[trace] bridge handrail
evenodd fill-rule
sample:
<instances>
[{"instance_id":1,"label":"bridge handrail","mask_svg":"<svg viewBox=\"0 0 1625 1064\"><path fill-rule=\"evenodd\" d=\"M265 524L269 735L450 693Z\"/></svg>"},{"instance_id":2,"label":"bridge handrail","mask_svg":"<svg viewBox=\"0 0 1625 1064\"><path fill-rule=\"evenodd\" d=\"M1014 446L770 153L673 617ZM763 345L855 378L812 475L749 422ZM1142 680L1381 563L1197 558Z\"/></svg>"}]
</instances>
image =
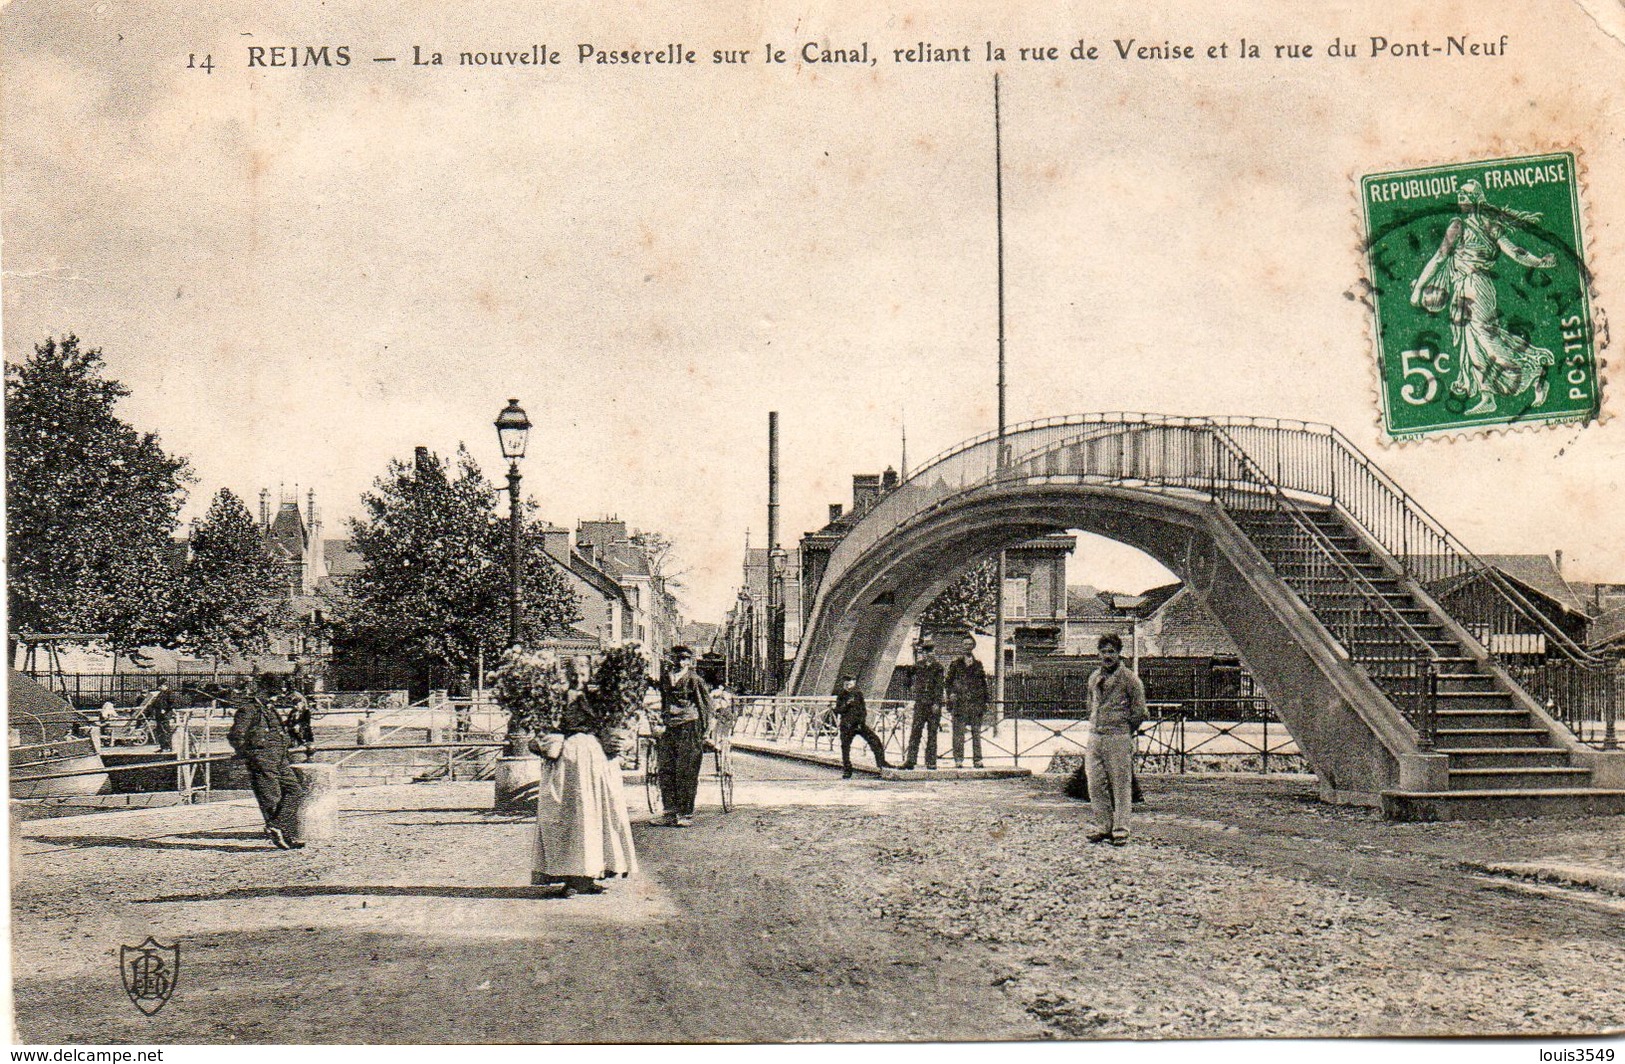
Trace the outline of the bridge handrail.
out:
<instances>
[{"instance_id":1,"label":"bridge handrail","mask_svg":"<svg viewBox=\"0 0 1625 1064\"><path fill-rule=\"evenodd\" d=\"M1184 417L1134 412L1111 412L1047 418L1018 424L1005 431L1003 453L993 446L999 435L989 431L945 450L913 471L900 487L882 497L835 546L812 602L815 615L822 607L830 585L880 539L954 497L996 481L1001 471L1029 461L1046 452L1093 438L1153 427L1205 429L1222 434L1249 459L1246 485L1226 485L1293 498L1307 497L1333 506L1391 555L1405 574L1419 581L1446 614L1477 638L1492 659L1567 717L1575 683L1613 698L1609 662L1583 647L1496 568L1471 551L1334 426L1291 419L1230 416ZM1504 633L1539 635L1551 653L1546 664L1527 666L1494 637ZM1158 469L1141 468L1142 481L1161 482ZM1551 675L1552 660L1575 673L1573 677ZM1210 495L1219 489L1216 470L1208 470ZM1181 479L1181 487L1195 487L1198 474ZM1067 437L1057 430L1083 429ZM1136 463L1156 457L1135 454Z\"/></svg>"},{"instance_id":2,"label":"bridge handrail","mask_svg":"<svg viewBox=\"0 0 1625 1064\"><path fill-rule=\"evenodd\" d=\"M1575 643L1571 637L1528 601L1499 570L1485 562L1452 534L1424 507L1412 497L1336 428L1329 428L1329 438L1336 447L1374 480L1376 484L1446 550L1437 553L1447 557L1453 556L1474 575L1489 582L1525 619L1533 621L1565 656L1578 663L1590 666L1605 664L1604 659ZM1411 573L1418 555L1426 557L1435 553L1407 551L1398 557L1408 574L1420 576L1419 582L1427 583L1431 579L1450 579L1443 574ZM1353 518L1380 542L1379 530L1371 527L1365 516L1345 507ZM1395 553L1390 543L1384 542L1384 547Z\"/></svg>"},{"instance_id":3,"label":"bridge handrail","mask_svg":"<svg viewBox=\"0 0 1625 1064\"><path fill-rule=\"evenodd\" d=\"M1226 432L1262 472L1265 458L1236 437L1251 429L1319 438L1330 448L1329 461L1295 463L1294 468L1306 467L1307 477L1288 476L1286 487L1318 496L1339 506L1398 561L1406 572L1425 584L1470 574L1488 585L1505 606L1542 633L1562 656L1586 668L1606 666L1605 660L1584 648L1532 604L1499 570L1483 561L1334 426L1294 419L1239 416L1175 416L1140 412L1119 411L1037 419L1008 428L1005 435L1007 443L1029 432L1063 426L1108 425L1210 425ZM945 461L998 439L997 432L985 432L939 453L910 474L905 484L924 478ZM1356 487L1339 476L1339 464L1370 477L1371 485ZM869 513L883 519L882 508L899 494L893 491ZM1277 483L1282 479L1281 449L1276 447ZM1411 543L1412 528L1412 524L1424 542ZM1459 618L1472 626L1483 618ZM830 570L841 568L832 555ZM1436 544L1437 550L1416 549ZM836 551L853 538L850 533ZM1396 516L1402 527L1393 528Z\"/></svg>"},{"instance_id":4,"label":"bridge handrail","mask_svg":"<svg viewBox=\"0 0 1625 1064\"><path fill-rule=\"evenodd\" d=\"M1432 645L1357 568L1347 556L1303 510L1257 463L1218 426L1212 428L1213 437L1233 458L1241 462L1255 481L1268 487L1267 497L1275 503L1276 511L1286 514L1325 560L1330 561L1341 579L1360 599L1359 611L1351 610L1342 641L1351 661L1363 665L1374 663L1394 664L1394 658L1362 656L1357 637L1360 618L1369 611L1380 615L1388 628L1400 636L1413 663L1425 663L1415 676L1398 677L1388 674L1367 673L1390 697L1414 729L1421 748L1431 749L1435 737L1436 719L1432 695L1434 678L1439 670L1439 655ZM1400 678L1415 682L1415 690L1393 689ZM1223 508L1232 509L1216 488L1213 499ZM1294 582L1287 573L1277 573L1289 586Z\"/></svg>"}]
</instances>

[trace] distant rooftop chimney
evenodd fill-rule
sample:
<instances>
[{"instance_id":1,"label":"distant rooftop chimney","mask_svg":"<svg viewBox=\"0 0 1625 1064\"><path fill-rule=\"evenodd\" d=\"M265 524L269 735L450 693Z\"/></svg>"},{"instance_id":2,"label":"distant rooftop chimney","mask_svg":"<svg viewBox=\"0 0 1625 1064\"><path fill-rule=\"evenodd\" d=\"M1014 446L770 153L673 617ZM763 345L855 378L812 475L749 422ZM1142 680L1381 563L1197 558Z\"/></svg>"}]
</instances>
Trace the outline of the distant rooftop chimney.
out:
<instances>
[{"instance_id":1,"label":"distant rooftop chimney","mask_svg":"<svg viewBox=\"0 0 1625 1064\"><path fill-rule=\"evenodd\" d=\"M414 473L419 476L424 475L427 471L429 467L429 449L425 446L416 446L414 449Z\"/></svg>"},{"instance_id":2,"label":"distant rooftop chimney","mask_svg":"<svg viewBox=\"0 0 1625 1064\"><path fill-rule=\"evenodd\" d=\"M270 516L269 501L270 493L268 488L262 488L259 495L260 511L260 522L262 529L268 529L270 522Z\"/></svg>"},{"instance_id":3,"label":"distant rooftop chimney","mask_svg":"<svg viewBox=\"0 0 1625 1064\"><path fill-rule=\"evenodd\" d=\"M876 474L858 474L853 476L853 514L859 517L871 509L878 499L880 492L880 477Z\"/></svg>"},{"instance_id":4,"label":"distant rooftop chimney","mask_svg":"<svg viewBox=\"0 0 1625 1064\"><path fill-rule=\"evenodd\" d=\"M1562 577L1563 559L1563 551L1559 549L1554 552L1554 564L1559 576Z\"/></svg>"},{"instance_id":5,"label":"distant rooftop chimney","mask_svg":"<svg viewBox=\"0 0 1625 1064\"><path fill-rule=\"evenodd\" d=\"M882 475L881 484L881 490L883 493L892 491L898 486L899 478L896 469L888 466Z\"/></svg>"}]
</instances>

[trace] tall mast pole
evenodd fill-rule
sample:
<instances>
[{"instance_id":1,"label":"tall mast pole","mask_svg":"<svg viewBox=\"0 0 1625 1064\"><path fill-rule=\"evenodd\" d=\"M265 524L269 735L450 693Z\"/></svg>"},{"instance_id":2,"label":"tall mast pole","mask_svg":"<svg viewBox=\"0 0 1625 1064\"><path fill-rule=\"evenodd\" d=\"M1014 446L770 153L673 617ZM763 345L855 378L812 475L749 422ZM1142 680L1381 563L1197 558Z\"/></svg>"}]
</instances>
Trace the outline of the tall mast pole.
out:
<instances>
[{"instance_id":1,"label":"tall mast pole","mask_svg":"<svg viewBox=\"0 0 1625 1064\"><path fill-rule=\"evenodd\" d=\"M766 663L767 693L778 694L782 681L785 640L784 556L779 543L779 444L778 411L770 411L768 417L768 446L769 474L767 568L768 594L768 659Z\"/></svg>"},{"instance_id":2,"label":"tall mast pole","mask_svg":"<svg viewBox=\"0 0 1625 1064\"><path fill-rule=\"evenodd\" d=\"M998 375L997 382L997 468L1002 471L1006 461L1006 354L1004 272L1004 237L1002 203L1002 152L1000 110L999 77L995 72L994 82L997 302ZM1007 567L1006 551L1000 550L996 564L994 693L995 707L993 718L995 735L1005 711L1006 673L1005 649L1006 629L1005 587Z\"/></svg>"}]
</instances>

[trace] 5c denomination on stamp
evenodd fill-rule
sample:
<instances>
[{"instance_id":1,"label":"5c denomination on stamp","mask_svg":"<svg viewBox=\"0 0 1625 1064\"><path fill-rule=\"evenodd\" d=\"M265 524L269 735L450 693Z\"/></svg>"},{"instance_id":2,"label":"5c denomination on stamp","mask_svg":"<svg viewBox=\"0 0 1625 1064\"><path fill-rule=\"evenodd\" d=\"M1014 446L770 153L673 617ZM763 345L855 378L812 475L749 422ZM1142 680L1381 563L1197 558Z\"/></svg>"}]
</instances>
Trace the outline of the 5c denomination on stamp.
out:
<instances>
[{"instance_id":1,"label":"5c denomination on stamp","mask_svg":"<svg viewBox=\"0 0 1625 1064\"><path fill-rule=\"evenodd\" d=\"M1360 188L1375 323L1380 399L1386 432L1395 439L1508 426L1589 421L1599 414L1601 398L1574 154L1565 152L1374 174L1361 179Z\"/></svg>"}]
</instances>

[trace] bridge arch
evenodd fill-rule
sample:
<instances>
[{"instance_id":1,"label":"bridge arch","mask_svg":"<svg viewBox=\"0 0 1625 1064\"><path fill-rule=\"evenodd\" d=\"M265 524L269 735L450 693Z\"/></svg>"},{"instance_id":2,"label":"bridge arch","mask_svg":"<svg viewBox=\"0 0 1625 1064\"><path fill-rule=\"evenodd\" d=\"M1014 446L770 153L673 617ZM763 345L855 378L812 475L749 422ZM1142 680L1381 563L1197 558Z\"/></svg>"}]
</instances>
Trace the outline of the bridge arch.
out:
<instances>
[{"instance_id":1,"label":"bridge arch","mask_svg":"<svg viewBox=\"0 0 1625 1064\"><path fill-rule=\"evenodd\" d=\"M1003 479L999 485L963 494L953 506L942 507L881 548L870 551L849 570L822 605L840 619L813 637L822 640L817 650L809 646L794 689L799 693L828 693L842 674L856 674L863 690L885 692L905 640L924 609L966 569L995 552L1053 532L1074 529L1099 535L1141 550L1166 567L1200 596L1205 593L1215 549L1211 528L1212 510L1197 502L1138 489L1088 483L1080 477L1041 475Z\"/></svg>"},{"instance_id":2,"label":"bridge arch","mask_svg":"<svg viewBox=\"0 0 1625 1064\"><path fill-rule=\"evenodd\" d=\"M864 514L829 555L787 686L795 694L825 694L849 671L872 693L883 693L908 633L926 604L977 558L1051 532L1077 528L1141 549L1174 573L1208 604L1318 776L1323 798L1375 804L1389 792L1432 802L1437 794L1523 773L1513 788L1534 786L1539 768L1478 768L1492 753L1472 746L1481 725L1515 717L1569 766L1556 772L1625 782L1625 754L1586 752L1558 718L1575 715L1587 693L1611 691L1605 669L1439 524L1334 428L1271 419L1182 417L1116 413L1050 418L965 442L928 463ZM1546 647L1546 661L1531 669L1491 648L1532 644Z\"/></svg>"}]
</instances>

